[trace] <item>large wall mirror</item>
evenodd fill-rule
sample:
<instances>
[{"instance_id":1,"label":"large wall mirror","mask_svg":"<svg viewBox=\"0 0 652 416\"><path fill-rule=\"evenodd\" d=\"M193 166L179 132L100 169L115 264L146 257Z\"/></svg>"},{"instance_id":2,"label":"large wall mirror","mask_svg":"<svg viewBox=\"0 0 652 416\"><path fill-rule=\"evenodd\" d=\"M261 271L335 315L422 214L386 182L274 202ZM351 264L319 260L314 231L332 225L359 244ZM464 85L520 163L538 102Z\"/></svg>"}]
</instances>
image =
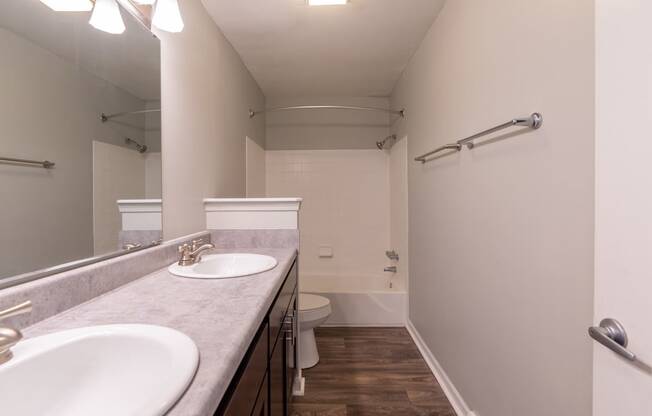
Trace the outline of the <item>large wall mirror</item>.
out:
<instances>
[{"instance_id":1,"label":"large wall mirror","mask_svg":"<svg viewBox=\"0 0 652 416\"><path fill-rule=\"evenodd\" d=\"M143 23L122 6L120 11L127 30L120 34L110 34L96 29L89 24L90 12L70 12L54 11L39 0L2 0L0 19L0 194L0 287L50 274L42 269L61 270L64 263L83 264L93 257L105 258L146 247L161 239L161 139L160 116L160 42Z\"/></svg>"}]
</instances>

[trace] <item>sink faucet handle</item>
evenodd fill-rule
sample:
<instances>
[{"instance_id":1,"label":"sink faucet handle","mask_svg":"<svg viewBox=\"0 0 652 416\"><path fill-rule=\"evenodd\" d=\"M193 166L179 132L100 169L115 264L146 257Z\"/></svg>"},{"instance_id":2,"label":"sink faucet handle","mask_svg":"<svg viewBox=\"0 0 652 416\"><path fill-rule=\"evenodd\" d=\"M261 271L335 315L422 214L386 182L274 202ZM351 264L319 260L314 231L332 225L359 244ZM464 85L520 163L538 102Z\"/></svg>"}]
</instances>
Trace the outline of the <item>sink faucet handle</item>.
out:
<instances>
[{"instance_id":1,"label":"sink faucet handle","mask_svg":"<svg viewBox=\"0 0 652 416\"><path fill-rule=\"evenodd\" d=\"M191 248L193 252L194 251L201 246L209 242L203 237L201 238L200 238L192 240L191 244Z\"/></svg>"},{"instance_id":2,"label":"sink faucet handle","mask_svg":"<svg viewBox=\"0 0 652 416\"><path fill-rule=\"evenodd\" d=\"M20 315L28 313L32 311L32 304L30 300L4 310L0 311L0 320L14 316Z\"/></svg>"},{"instance_id":3,"label":"sink faucet handle","mask_svg":"<svg viewBox=\"0 0 652 416\"><path fill-rule=\"evenodd\" d=\"M391 260L399 261L399 256L397 252L394 250L387 250L385 253L387 257Z\"/></svg>"},{"instance_id":4,"label":"sink faucet handle","mask_svg":"<svg viewBox=\"0 0 652 416\"><path fill-rule=\"evenodd\" d=\"M11 348L17 344L23 337L22 333L17 329L9 327L0 327L0 366L10 360L13 356ZM32 308L32 304L31 301L26 301L22 303L1 311L0 312L0 320L11 317L31 312Z\"/></svg>"}]
</instances>

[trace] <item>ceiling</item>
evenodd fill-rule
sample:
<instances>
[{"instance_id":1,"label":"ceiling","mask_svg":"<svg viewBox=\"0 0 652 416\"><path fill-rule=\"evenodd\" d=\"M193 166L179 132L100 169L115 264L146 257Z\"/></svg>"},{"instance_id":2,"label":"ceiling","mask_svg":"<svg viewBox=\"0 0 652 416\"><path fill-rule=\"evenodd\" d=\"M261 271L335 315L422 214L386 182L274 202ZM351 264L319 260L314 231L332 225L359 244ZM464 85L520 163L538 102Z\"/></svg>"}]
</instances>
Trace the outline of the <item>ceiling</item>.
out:
<instances>
[{"instance_id":1,"label":"ceiling","mask_svg":"<svg viewBox=\"0 0 652 416\"><path fill-rule=\"evenodd\" d=\"M111 83L144 100L160 100L160 48L159 41L126 11L122 9L122 16L127 29L122 35L111 35L95 29L88 24L91 12L54 12L37 0L0 0L2 4L2 13L0 13L0 29L6 29L34 43L90 73Z\"/></svg>"},{"instance_id":2,"label":"ceiling","mask_svg":"<svg viewBox=\"0 0 652 416\"><path fill-rule=\"evenodd\" d=\"M201 0L209 13L238 52L267 97L316 96L389 96L400 75L436 17L445 0L352 0L345 6L308 6L304 0Z\"/></svg>"}]
</instances>

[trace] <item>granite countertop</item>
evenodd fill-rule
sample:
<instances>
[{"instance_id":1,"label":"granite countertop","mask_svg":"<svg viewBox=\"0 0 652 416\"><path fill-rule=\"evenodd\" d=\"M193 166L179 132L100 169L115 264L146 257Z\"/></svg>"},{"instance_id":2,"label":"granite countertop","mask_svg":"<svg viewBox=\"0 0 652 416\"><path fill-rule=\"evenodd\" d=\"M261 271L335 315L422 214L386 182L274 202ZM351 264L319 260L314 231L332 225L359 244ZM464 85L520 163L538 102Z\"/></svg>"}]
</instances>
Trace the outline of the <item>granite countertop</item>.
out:
<instances>
[{"instance_id":1,"label":"granite countertop","mask_svg":"<svg viewBox=\"0 0 652 416\"><path fill-rule=\"evenodd\" d=\"M291 266L296 256L296 249L249 249L245 250L213 250L207 253L246 252L270 255L278 259L278 265L272 270L256 275L242 278L215 280L190 279L173 276L164 268L59 314L26 328L23 332L26 338L68 329L94 325L139 323L165 326L181 331L194 340L200 352L200 362L196 375L185 393L167 415L173 416L212 415L220 402L243 357Z\"/></svg>"}]
</instances>

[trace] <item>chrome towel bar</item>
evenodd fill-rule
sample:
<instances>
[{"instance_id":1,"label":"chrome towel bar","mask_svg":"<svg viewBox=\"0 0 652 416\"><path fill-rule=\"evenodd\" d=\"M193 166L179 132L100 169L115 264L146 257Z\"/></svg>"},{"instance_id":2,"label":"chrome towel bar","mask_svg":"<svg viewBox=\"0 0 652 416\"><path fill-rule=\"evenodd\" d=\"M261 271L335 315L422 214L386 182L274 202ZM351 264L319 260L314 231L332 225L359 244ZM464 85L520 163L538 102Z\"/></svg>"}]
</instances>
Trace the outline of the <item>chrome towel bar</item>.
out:
<instances>
[{"instance_id":1,"label":"chrome towel bar","mask_svg":"<svg viewBox=\"0 0 652 416\"><path fill-rule=\"evenodd\" d=\"M47 160L42 161L30 160L14 158L0 157L0 163L5 162L16 164L41 165L40 166L46 169L54 168L55 163Z\"/></svg>"},{"instance_id":2,"label":"chrome towel bar","mask_svg":"<svg viewBox=\"0 0 652 416\"><path fill-rule=\"evenodd\" d=\"M437 148L434 150L417 157L413 160L418 161L419 161L423 163L426 163L428 157L437 153L444 150L453 150L460 151L462 147L463 146L457 143L453 143L455 144L447 144Z\"/></svg>"},{"instance_id":3,"label":"chrome towel bar","mask_svg":"<svg viewBox=\"0 0 652 416\"><path fill-rule=\"evenodd\" d=\"M463 145L470 149L474 147L473 140L504 129L515 126L521 126L528 127L532 129L538 129L543 124L543 116L539 113L534 113L529 116L522 118L516 118L507 122L475 134L457 141L457 142L442 146L432 151L416 157L414 160L424 163L428 162L428 157L443 150L453 149L460 151Z\"/></svg>"}]
</instances>

